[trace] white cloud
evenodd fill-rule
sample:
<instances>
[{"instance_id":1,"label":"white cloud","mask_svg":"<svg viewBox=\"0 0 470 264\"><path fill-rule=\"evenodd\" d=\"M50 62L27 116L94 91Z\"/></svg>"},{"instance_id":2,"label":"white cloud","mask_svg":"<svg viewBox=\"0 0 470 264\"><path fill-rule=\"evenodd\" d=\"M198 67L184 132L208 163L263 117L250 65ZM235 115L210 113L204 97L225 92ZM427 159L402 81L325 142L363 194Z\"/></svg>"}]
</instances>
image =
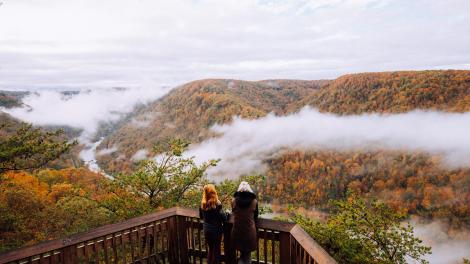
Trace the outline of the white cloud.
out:
<instances>
[{"instance_id":1,"label":"white cloud","mask_svg":"<svg viewBox=\"0 0 470 264\"><path fill-rule=\"evenodd\" d=\"M102 88L90 90L80 90L79 94L69 96L65 96L58 90L39 90L22 99L25 107L18 108L4 109L0 107L0 111L8 112L13 116L27 122L37 125L50 125L69 126L82 129L84 130L78 139L85 147L80 153L80 157L84 160L88 167L95 171L100 171L98 164L96 162L96 155L100 155L109 154L117 150L117 146L102 150L96 153L96 149L101 141L95 142L97 129L101 122L107 123L116 121L134 109L135 105L141 103L147 103L157 99L167 93L170 89L162 87L148 87L144 88L131 88L127 89L117 88L106 89ZM148 125L150 121L150 117L137 123L133 122L136 125Z\"/></svg>"},{"instance_id":2,"label":"white cloud","mask_svg":"<svg viewBox=\"0 0 470 264\"><path fill-rule=\"evenodd\" d=\"M136 152L131 158L132 161L138 161L148 158L148 156L149 152L145 149L141 149L137 151Z\"/></svg>"},{"instance_id":3,"label":"white cloud","mask_svg":"<svg viewBox=\"0 0 470 264\"><path fill-rule=\"evenodd\" d=\"M367 150L388 149L395 150L422 151L443 156L449 166L470 166L470 113L456 113L426 112L418 111L401 114L386 115L370 114L351 116L340 116L322 113L307 107L298 113L279 117L272 115L256 120L246 120L237 118L230 124L213 127L213 131L222 135L220 137L209 139L192 147L187 154L195 157L200 161L217 158L222 159L219 165L210 171L211 176L237 177L242 174L262 171L264 169L262 161L287 149L302 149L306 150L331 149L341 151L362 149Z\"/></svg>"},{"instance_id":4,"label":"white cloud","mask_svg":"<svg viewBox=\"0 0 470 264\"><path fill-rule=\"evenodd\" d=\"M6 109L2 110L20 119L38 125L65 125L84 129L88 135L93 135L97 128L100 122L116 121L126 113L130 112L137 103L146 103L156 99L164 95L169 89L158 87L149 88L111 89L103 89L85 90L76 95L69 97L65 97L58 91L49 90L32 93L23 99L23 103L29 107Z\"/></svg>"},{"instance_id":5,"label":"white cloud","mask_svg":"<svg viewBox=\"0 0 470 264\"><path fill-rule=\"evenodd\" d=\"M114 146L110 148L108 148L102 149L98 151L95 155L96 156L104 155L108 155L113 153L117 151L118 149L118 147Z\"/></svg>"},{"instance_id":6,"label":"white cloud","mask_svg":"<svg viewBox=\"0 0 470 264\"><path fill-rule=\"evenodd\" d=\"M79 0L4 0L0 10L0 87L11 89L39 87L85 86L89 87L140 86L144 83L178 84L195 79L219 77L241 79L295 78L306 79L330 78L349 72L407 69L450 68L469 68L470 54L470 2L465 0L439 1L435 0L399 1L386 0L284 1L229 0L225 1L210 0L192 1L179 0L169 1L141 0Z\"/></svg>"},{"instance_id":7,"label":"white cloud","mask_svg":"<svg viewBox=\"0 0 470 264\"><path fill-rule=\"evenodd\" d=\"M423 240L424 245L432 247L432 254L425 257L430 263L462 263L462 258L470 258L470 253L468 249L470 248L470 229L462 227L462 229L456 229L441 221L436 221L421 223L419 219L415 219L411 222L415 226L414 228L416 236Z\"/></svg>"}]
</instances>

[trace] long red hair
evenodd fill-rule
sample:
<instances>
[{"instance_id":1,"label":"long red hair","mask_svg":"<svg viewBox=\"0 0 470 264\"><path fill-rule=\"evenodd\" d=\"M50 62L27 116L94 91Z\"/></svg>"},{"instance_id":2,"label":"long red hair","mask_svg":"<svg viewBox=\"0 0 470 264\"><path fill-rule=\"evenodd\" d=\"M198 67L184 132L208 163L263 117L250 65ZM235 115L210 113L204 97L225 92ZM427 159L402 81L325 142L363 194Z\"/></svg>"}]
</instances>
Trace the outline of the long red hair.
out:
<instances>
[{"instance_id":1,"label":"long red hair","mask_svg":"<svg viewBox=\"0 0 470 264\"><path fill-rule=\"evenodd\" d=\"M216 208L219 200L218 197L215 187L213 184L208 184L204 186L203 190L203 194L201 203L201 207L203 210L207 210L211 208L214 209Z\"/></svg>"}]
</instances>

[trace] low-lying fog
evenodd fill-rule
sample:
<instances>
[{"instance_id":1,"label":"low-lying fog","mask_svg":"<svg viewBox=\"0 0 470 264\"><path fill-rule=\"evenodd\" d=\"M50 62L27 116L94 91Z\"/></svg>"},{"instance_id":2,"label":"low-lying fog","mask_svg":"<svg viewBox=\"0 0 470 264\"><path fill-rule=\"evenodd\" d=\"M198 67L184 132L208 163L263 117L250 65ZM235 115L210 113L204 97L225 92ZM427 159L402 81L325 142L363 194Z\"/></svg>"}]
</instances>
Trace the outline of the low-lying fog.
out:
<instances>
[{"instance_id":1,"label":"low-lying fog","mask_svg":"<svg viewBox=\"0 0 470 264\"><path fill-rule=\"evenodd\" d=\"M246 120L237 118L230 124L213 126L212 130L221 136L209 139L197 145L193 145L187 155L194 155L199 161L217 158L222 159L219 165L209 171L213 175L218 175L236 177L242 174L263 171L262 161L284 149L331 149L340 151L357 150L374 150L381 149L419 151L443 155L446 165L453 167L460 166L470 166L470 113L451 113L424 111L416 111L400 114L370 114L343 116L325 113L321 113L315 109L306 107L299 112L288 116L277 116L271 115L255 120Z\"/></svg>"},{"instance_id":2,"label":"low-lying fog","mask_svg":"<svg viewBox=\"0 0 470 264\"><path fill-rule=\"evenodd\" d=\"M80 157L85 161L92 170L98 171L99 168L95 160L95 150L99 143L96 133L100 123L107 123L117 121L128 113L132 111L137 104L144 104L155 100L166 94L170 89L166 87L158 87L154 88L117 88L68 91L62 91L58 89L44 90L34 90L27 96L22 99L23 107L5 109L0 107L0 111L4 111L21 120L32 123L36 125L44 125L67 126L84 130L78 140L85 145L85 149L80 153Z\"/></svg>"}]
</instances>

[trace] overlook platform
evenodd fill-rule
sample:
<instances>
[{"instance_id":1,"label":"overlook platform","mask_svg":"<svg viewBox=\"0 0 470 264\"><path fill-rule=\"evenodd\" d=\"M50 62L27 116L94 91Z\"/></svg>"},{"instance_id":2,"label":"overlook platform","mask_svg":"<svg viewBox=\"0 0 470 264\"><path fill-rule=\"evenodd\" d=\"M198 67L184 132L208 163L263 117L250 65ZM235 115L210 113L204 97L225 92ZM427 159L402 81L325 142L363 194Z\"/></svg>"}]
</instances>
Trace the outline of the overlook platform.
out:
<instances>
[{"instance_id":1,"label":"overlook platform","mask_svg":"<svg viewBox=\"0 0 470 264\"><path fill-rule=\"evenodd\" d=\"M44 242L33 246L26 247L0 255L0 264L9 263L96 263L166 263L187 264L206 263L206 249L202 227L202 223L198 216L198 210L175 207L139 217L133 218L120 223L107 225L63 239ZM258 225L259 241L259 247L252 255L253 263L310 264L336 264L335 260L322 248L299 226L291 223L266 219L259 219ZM222 263L236 263L236 252L230 245L231 219L225 231L222 249Z\"/></svg>"}]
</instances>

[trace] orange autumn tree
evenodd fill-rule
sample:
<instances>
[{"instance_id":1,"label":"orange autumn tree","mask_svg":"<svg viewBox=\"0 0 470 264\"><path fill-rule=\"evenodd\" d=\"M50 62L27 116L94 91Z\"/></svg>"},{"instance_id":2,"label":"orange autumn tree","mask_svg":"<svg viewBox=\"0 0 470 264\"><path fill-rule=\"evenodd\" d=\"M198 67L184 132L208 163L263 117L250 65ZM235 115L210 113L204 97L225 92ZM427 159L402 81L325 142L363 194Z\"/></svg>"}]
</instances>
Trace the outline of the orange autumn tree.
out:
<instances>
[{"instance_id":1,"label":"orange autumn tree","mask_svg":"<svg viewBox=\"0 0 470 264\"><path fill-rule=\"evenodd\" d=\"M94 198L98 185L87 179L88 184L84 185L77 179L69 180L70 174L84 176L85 169L50 170L40 171L37 176L24 172L11 171L4 174L0 190L0 251L36 243L42 241L56 238L87 230L113 221L112 213L101 206ZM88 171L87 176L91 179L101 177ZM44 181L47 179L55 178L55 181Z\"/></svg>"}]
</instances>

